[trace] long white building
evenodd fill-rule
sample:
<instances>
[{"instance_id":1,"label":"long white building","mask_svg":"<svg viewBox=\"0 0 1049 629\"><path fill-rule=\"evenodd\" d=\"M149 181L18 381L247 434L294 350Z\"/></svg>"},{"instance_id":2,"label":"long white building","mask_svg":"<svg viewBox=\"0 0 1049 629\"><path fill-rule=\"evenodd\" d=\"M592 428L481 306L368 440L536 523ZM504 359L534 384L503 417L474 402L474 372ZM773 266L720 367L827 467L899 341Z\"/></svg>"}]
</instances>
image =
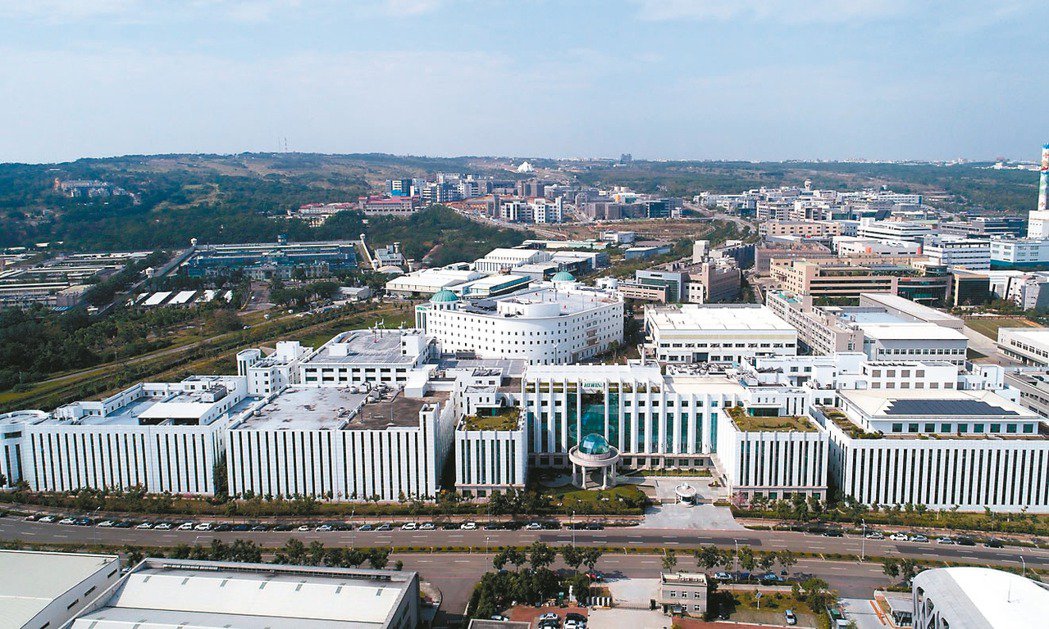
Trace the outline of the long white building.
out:
<instances>
[{"instance_id":1,"label":"long white building","mask_svg":"<svg viewBox=\"0 0 1049 629\"><path fill-rule=\"evenodd\" d=\"M624 305L618 293L579 286L569 274L562 272L554 276L553 282L537 289L521 291L493 299L461 300L449 291L438 292L428 303L416 307L416 325L435 341L440 352L447 354L467 354L482 358L524 359L534 364L559 364L583 361L610 350L613 346L623 342Z\"/></svg>"},{"instance_id":2,"label":"long white building","mask_svg":"<svg viewBox=\"0 0 1049 629\"><path fill-rule=\"evenodd\" d=\"M743 304L676 304L664 306L648 306L645 310L645 329L650 339L647 348L658 361L676 363L715 362L738 362L758 356L795 355L797 351L798 332L766 306Z\"/></svg>"}]
</instances>

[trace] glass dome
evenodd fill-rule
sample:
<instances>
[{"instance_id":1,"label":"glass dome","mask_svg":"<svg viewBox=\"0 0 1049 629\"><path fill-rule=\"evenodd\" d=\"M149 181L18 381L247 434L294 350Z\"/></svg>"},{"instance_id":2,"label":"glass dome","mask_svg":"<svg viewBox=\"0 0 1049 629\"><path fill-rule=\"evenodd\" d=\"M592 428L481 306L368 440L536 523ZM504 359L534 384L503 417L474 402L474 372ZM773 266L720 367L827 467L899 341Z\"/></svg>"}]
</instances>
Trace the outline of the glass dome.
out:
<instances>
[{"instance_id":1,"label":"glass dome","mask_svg":"<svg viewBox=\"0 0 1049 629\"><path fill-rule=\"evenodd\" d=\"M458 297L452 292L446 289L442 289L433 295L430 300L431 303L449 303L458 301Z\"/></svg>"},{"instance_id":2,"label":"glass dome","mask_svg":"<svg viewBox=\"0 0 1049 629\"><path fill-rule=\"evenodd\" d=\"M571 282L575 281L574 276L570 273L566 271L560 271L553 276L551 281L556 282Z\"/></svg>"},{"instance_id":3,"label":"glass dome","mask_svg":"<svg viewBox=\"0 0 1049 629\"><path fill-rule=\"evenodd\" d=\"M592 433L585 436L580 443L578 447L578 451L583 454L596 455L608 454L611 450L607 441L602 435Z\"/></svg>"}]
</instances>

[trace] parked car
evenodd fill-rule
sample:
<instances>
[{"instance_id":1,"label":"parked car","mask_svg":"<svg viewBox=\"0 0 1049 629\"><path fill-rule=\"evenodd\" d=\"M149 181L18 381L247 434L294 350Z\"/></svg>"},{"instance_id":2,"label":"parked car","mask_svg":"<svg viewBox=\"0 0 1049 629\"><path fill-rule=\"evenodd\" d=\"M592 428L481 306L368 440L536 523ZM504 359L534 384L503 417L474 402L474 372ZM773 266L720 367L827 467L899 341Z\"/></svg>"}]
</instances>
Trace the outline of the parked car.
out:
<instances>
[{"instance_id":1,"label":"parked car","mask_svg":"<svg viewBox=\"0 0 1049 629\"><path fill-rule=\"evenodd\" d=\"M460 525L460 530L474 530L478 527L475 522L465 522Z\"/></svg>"},{"instance_id":2,"label":"parked car","mask_svg":"<svg viewBox=\"0 0 1049 629\"><path fill-rule=\"evenodd\" d=\"M192 528L197 531L208 531L212 530L213 526L210 522L204 522L199 524Z\"/></svg>"},{"instance_id":3,"label":"parked car","mask_svg":"<svg viewBox=\"0 0 1049 629\"><path fill-rule=\"evenodd\" d=\"M558 613L553 612L548 612L541 614L538 618L539 621L547 620L552 619L559 619Z\"/></svg>"},{"instance_id":4,"label":"parked car","mask_svg":"<svg viewBox=\"0 0 1049 629\"><path fill-rule=\"evenodd\" d=\"M503 615L498 614L496 615L491 616L491 620L506 622L509 622L509 618Z\"/></svg>"},{"instance_id":5,"label":"parked car","mask_svg":"<svg viewBox=\"0 0 1049 629\"><path fill-rule=\"evenodd\" d=\"M317 526L315 530L319 532L330 532L334 530L333 526L329 524L322 524Z\"/></svg>"},{"instance_id":6,"label":"parked car","mask_svg":"<svg viewBox=\"0 0 1049 629\"><path fill-rule=\"evenodd\" d=\"M974 540L970 537L960 536L955 540L958 545L967 546L975 546L976 544Z\"/></svg>"},{"instance_id":7,"label":"parked car","mask_svg":"<svg viewBox=\"0 0 1049 629\"><path fill-rule=\"evenodd\" d=\"M537 522L531 522L524 528L527 530L540 530L543 528L541 523Z\"/></svg>"},{"instance_id":8,"label":"parked car","mask_svg":"<svg viewBox=\"0 0 1049 629\"><path fill-rule=\"evenodd\" d=\"M134 528L141 530L149 530L153 528L153 524L149 522L143 522L138 525Z\"/></svg>"},{"instance_id":9,"label":"parked car","mask_svg":"<svg viewBox=\"0 0 1049 629\"><path fill-rule=\"evenodd\" d=\"M714 574L714 578L720 581L728 582L732 580L732 576L729 573L721 571Z\"/></svg>"},{"instance_id":10,"label":"parked car","mask_svg":"<svg viewBox=\"0 0 1049 629\"><path fill-rule=\"evenodd\" d=\"M232 526L228 523L220 523L214 526L213 530L217 532L224 532L232 530Z\"/></svg>"},{"instance_id":11,"label":"parked car","mask_svg":"<svg viewBox=\"0 0 1049 629\"><path fill-rule=\"evenodd\" d=\"M114 524L114 528L132 528L134 524L132 521L118 521Z\"/></svg>"},{"instance_id":12,"label":"parked car","mask_svg":"<svg viewBox=\"0 0 1049 629\"><path fill-rule=\"evenodd\" d=\"M104 520L95 525L98 527L106 528L113 527L115 523L116 522L114 522L110 520Z\"/></svg>"},{"instance_id":13,"label":"parked car","mask_svg":"<svg viewBox=\"0 0 1049 629\"><path fill-rule=\"evenodd\" d=\"M500 530L504 527L499 523L490 522L483 525L483 530Z\"/></svg>"},{"instance_id":14,"label":"parked car","mask_svg":"<svg viewBox=\"0 0 1049 629\"><path fill-rule=\"evenodd\" d=\"M286 531L290 531L294 528L293 525L287 524L277 524L272 530L282 532Z\"/></svg>"},{"instance_id":15,"label":"parked car","mask_svg":"<svg viewBox=\"0 0 1049 629\"><path fill-rule=\"evenodd\" d=\"M401 525L400 529L407 531L413 531L418 529L417 523L413 522L407 522Z\"/></svg>"},{"instance_id":16,"label":"parked car","mask_svg":"<svg viewBox=\"0 0 1049 629\"><path fill-rule=\"evenodd\" d=\"M56 516L52 515L45 515L38 520L39 522L52 523L56 521Z\"/></svg>"},{"instance_id":17,"label":"parked car","mask_svg":"<svg viewBox=\"0 0 1049 629\"><path fill-rule=\"evenodd\" d=\"M193 530L194 526L195 525L191 522L185 522L177 527L177 530Z\"/></svg>"},{"instance_id":18,"label":"parked car","mask_svg":"<svg viewBox=\"0 0 1049 629\"><path fill-rule=\"evenodd\" d=\"M894 533L889 536L889 540L898 541L908 541L908 536L904 533Z\"/></svg>"},{"instance_id":19,"label":"parked car","mask_svg":"<svg viewBox=\"0 0 1049 629\"><path fill-rule=\"evenodd\" d=\"M244 532L249 531L253 528L249 524L245 523L237 523L232 526L230 530L238 532Z\"/></svg>"},{"instance_id":20,"label":"parked car","mask_svg":"<svg viewBox=\"0 0 1049 629\"><path fill-rule=\"evenodd\" d=\"M462 527L460 525L453 522L449 522L442 525L442 530L458 530Z\"/></svg>"},{"instance_id":21,"label":"parked car","mask_svg":"<svg viewBox=\"0 0 1049 629\"><path fill-rule=\"evenodd\" d=\"M879 531L875 531L867 533L866 538L868 539L881 540L885 538L884 534Z\"/></svg>"},{"instance_id":22,"label":"parked car","mask_svg":"<svg viewBox=\"0 0 1049 629\"><path fill-rule=\"evenodd\" d=\"M841 529L828 529L823 532L823 536L828 537L842 537L845 535Z\"/></svg>"},{"instance_id":23,"label":"parked car","mask_svg":"<svg viewBox=\"0 0 1049 629\"><path fill-rule=\"evenodd\" d=\"M792 626L797 624L797 617L792 609L788 609L784 611L785 616L785 620L786 624Z\"/></svg>"},{"instance_id":24,"label":"parked car","mask_svg":"<svg viewBox=\"0 0 1049 629\"><path fill-rule=\"evenodd\" d=\"M250 526L250 531L257 532L268 531L269 527L263 524L258 524Z\"/></svg>"},{"instance_id":25,"label":"parked car","mask_svg":"<svg viewBox=\"0 0 1049 629\"><path fill-rule=\"evenodd\" d=\"M301 525L295 529L299 532L306 532L310 531L310 526L308 525Z\"/></svg>"},{"instance_id":26,"label":"parked car","mask_svg":"<svg viewBox=\"0 0 1049 629\"><path fill-rule=\"evenodd\" d=\"M391 524L387 523L382 523L374 530L379 531L390 531L393 529L392 528Z\"/></svg>"},{"instance_id":27,"label":"parked car","mask_svg":"<svg viewBox=\"0 0 1049 629\"><path fill-rule=\"evenodd\" d=\"M78 526L88 526L92 525L93 521L91 518L85 517L82 517L75 519L74 524Z\"/></svg>"},{"instance_id":28,"label":"parked car","mask_svg":"<svg viewBox=\"0 0 1049 629\"><path fill-rule=\"evenodd\" d=\"M68 525L74 525L77 523L77 519L71 517L67 517L58 521L59 524Z\"/></svg>"},{"instance_id":29,"label":"parked car","mask_svg":"<svg viewBox=\"0 0 1049 629\"><path fill-rule=\"evenodd\" d=\"M366 523L361 525L358 529L358 531L369 532L367 531L372 531L374 530L374 526L370 523Z\"/></svg>"},{"instance_id":30,"label":"parked car","mask_svg":"<svg viewBox=\"0 0 1049 629\"><path fill-rule=\"evenodd\" d=\"M764 585L771 585L780 583L783 579L778 575L772 572L768 572L760 576L760 582Z\"/></svg>"},{"instance_id":31,"label":"parked car","mask_svg":"<svg viewBox=\"0 0 1049 629\"><path fill-rule=\"evenodd\" d=\"M984 544L985 547L992 548L1003 548L1004 544L1003 544L1002 540L995 538L989 538Z\"/></svg>"},{"instance_id":32,"label":"parked car","mask_svg":"<svg viewBox=\"0 0 1049 629\"><path fill-rule=\"evenodd\" d=\"M955 545L956 541L950 537L944 536L937 539L936 543L946 545Z\"/></svg>"},{"instance_id":33,"label":"parked car","mask_svg":"<svg viewBox=\"0 0 1049 629\"><path fill-rule=\"evenodd\" d=\"M30 514L26 516L25 515L24 521L37 521L37 520L39 516L36 514Z\"/></svg>"},{"instance_id":34,"label":"parked car","mask_svg":"<svg viewBox=\"0 0 1049 629\"><path fill-rule=\"evenodd\" d=\"M435 526L433 523L429 522L425 522L423 523L418 526L419 530L435 530Z\"/></svg>"},{"instance_id":35,"label":"parked car","mask_svg":"<svg viewBox=\"0 0 1049 629\"><path fill-rule=\"evenodd\" d=\"M913 535L908 539L912 542L923 543L928 543L929 539L925 535L919 534L915 534L917 535Z\"/></svg>"},{"instance_id":36,"label":"parked car","mask_svg":"<svg viewBox=\"0 0 1049 629\"><path fill-rule=\"evenodd\" d=\"M172 529L172 524L167 522L159 522L154 528L154 530L161 530L166 531Z\"/></svg>"},{"instance_id":37,"label":"parked car","mask_svg":"<svg viewBox=\"0 0 1049 629\"><path fill-rule=\"evenodd\" d=\"M586 525L586 530L603 530L604 528L603 524L597 523L590 523Z\"/></svg>"}]
</instances>

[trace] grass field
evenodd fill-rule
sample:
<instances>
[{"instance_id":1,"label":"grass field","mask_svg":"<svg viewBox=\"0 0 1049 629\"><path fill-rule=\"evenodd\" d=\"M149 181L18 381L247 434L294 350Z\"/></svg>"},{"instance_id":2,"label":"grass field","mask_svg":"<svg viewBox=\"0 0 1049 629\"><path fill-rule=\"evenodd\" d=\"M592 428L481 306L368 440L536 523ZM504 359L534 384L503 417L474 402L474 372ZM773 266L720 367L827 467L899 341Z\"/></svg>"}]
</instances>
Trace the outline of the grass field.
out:
<instances>
[{"instance_id":1,"label":"grass field","mask_svg":"<svg viewBox=\"0 0 1049 629\"><path fill-rule=\"evenodd\" d=\"M1008 318L974 318L966 319L965 324L968 327L992 339L997 340L998 332L999 328L1006 327L1028 327L1037 328L1041 326L1023 317L1012 317Z\"/></svg>"}]
</instances>

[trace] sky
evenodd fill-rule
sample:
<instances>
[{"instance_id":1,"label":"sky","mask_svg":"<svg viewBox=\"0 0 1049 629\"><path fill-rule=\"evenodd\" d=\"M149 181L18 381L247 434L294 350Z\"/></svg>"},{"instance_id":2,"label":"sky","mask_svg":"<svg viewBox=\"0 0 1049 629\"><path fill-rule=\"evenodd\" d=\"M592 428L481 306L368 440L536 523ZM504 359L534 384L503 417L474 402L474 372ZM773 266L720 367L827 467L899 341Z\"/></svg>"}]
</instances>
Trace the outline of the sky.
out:
<instances>
[{"instance_id":1,"label":"sky","mask_svg":"<svg viewBox=\"0 0 1049 629\"><path fill-rule=\"evenodd\" d=\"M187 152L229 153L284 150L307 152L532 157L618 157L622 152L644 159L992 159L998 156L1035 161L1049 136L1049 83L1044 67L1049 46L1049 2L1039 0L437 0L0 0L0 162L47 162L116 155Z\"/></svg>"}]
</instances>

